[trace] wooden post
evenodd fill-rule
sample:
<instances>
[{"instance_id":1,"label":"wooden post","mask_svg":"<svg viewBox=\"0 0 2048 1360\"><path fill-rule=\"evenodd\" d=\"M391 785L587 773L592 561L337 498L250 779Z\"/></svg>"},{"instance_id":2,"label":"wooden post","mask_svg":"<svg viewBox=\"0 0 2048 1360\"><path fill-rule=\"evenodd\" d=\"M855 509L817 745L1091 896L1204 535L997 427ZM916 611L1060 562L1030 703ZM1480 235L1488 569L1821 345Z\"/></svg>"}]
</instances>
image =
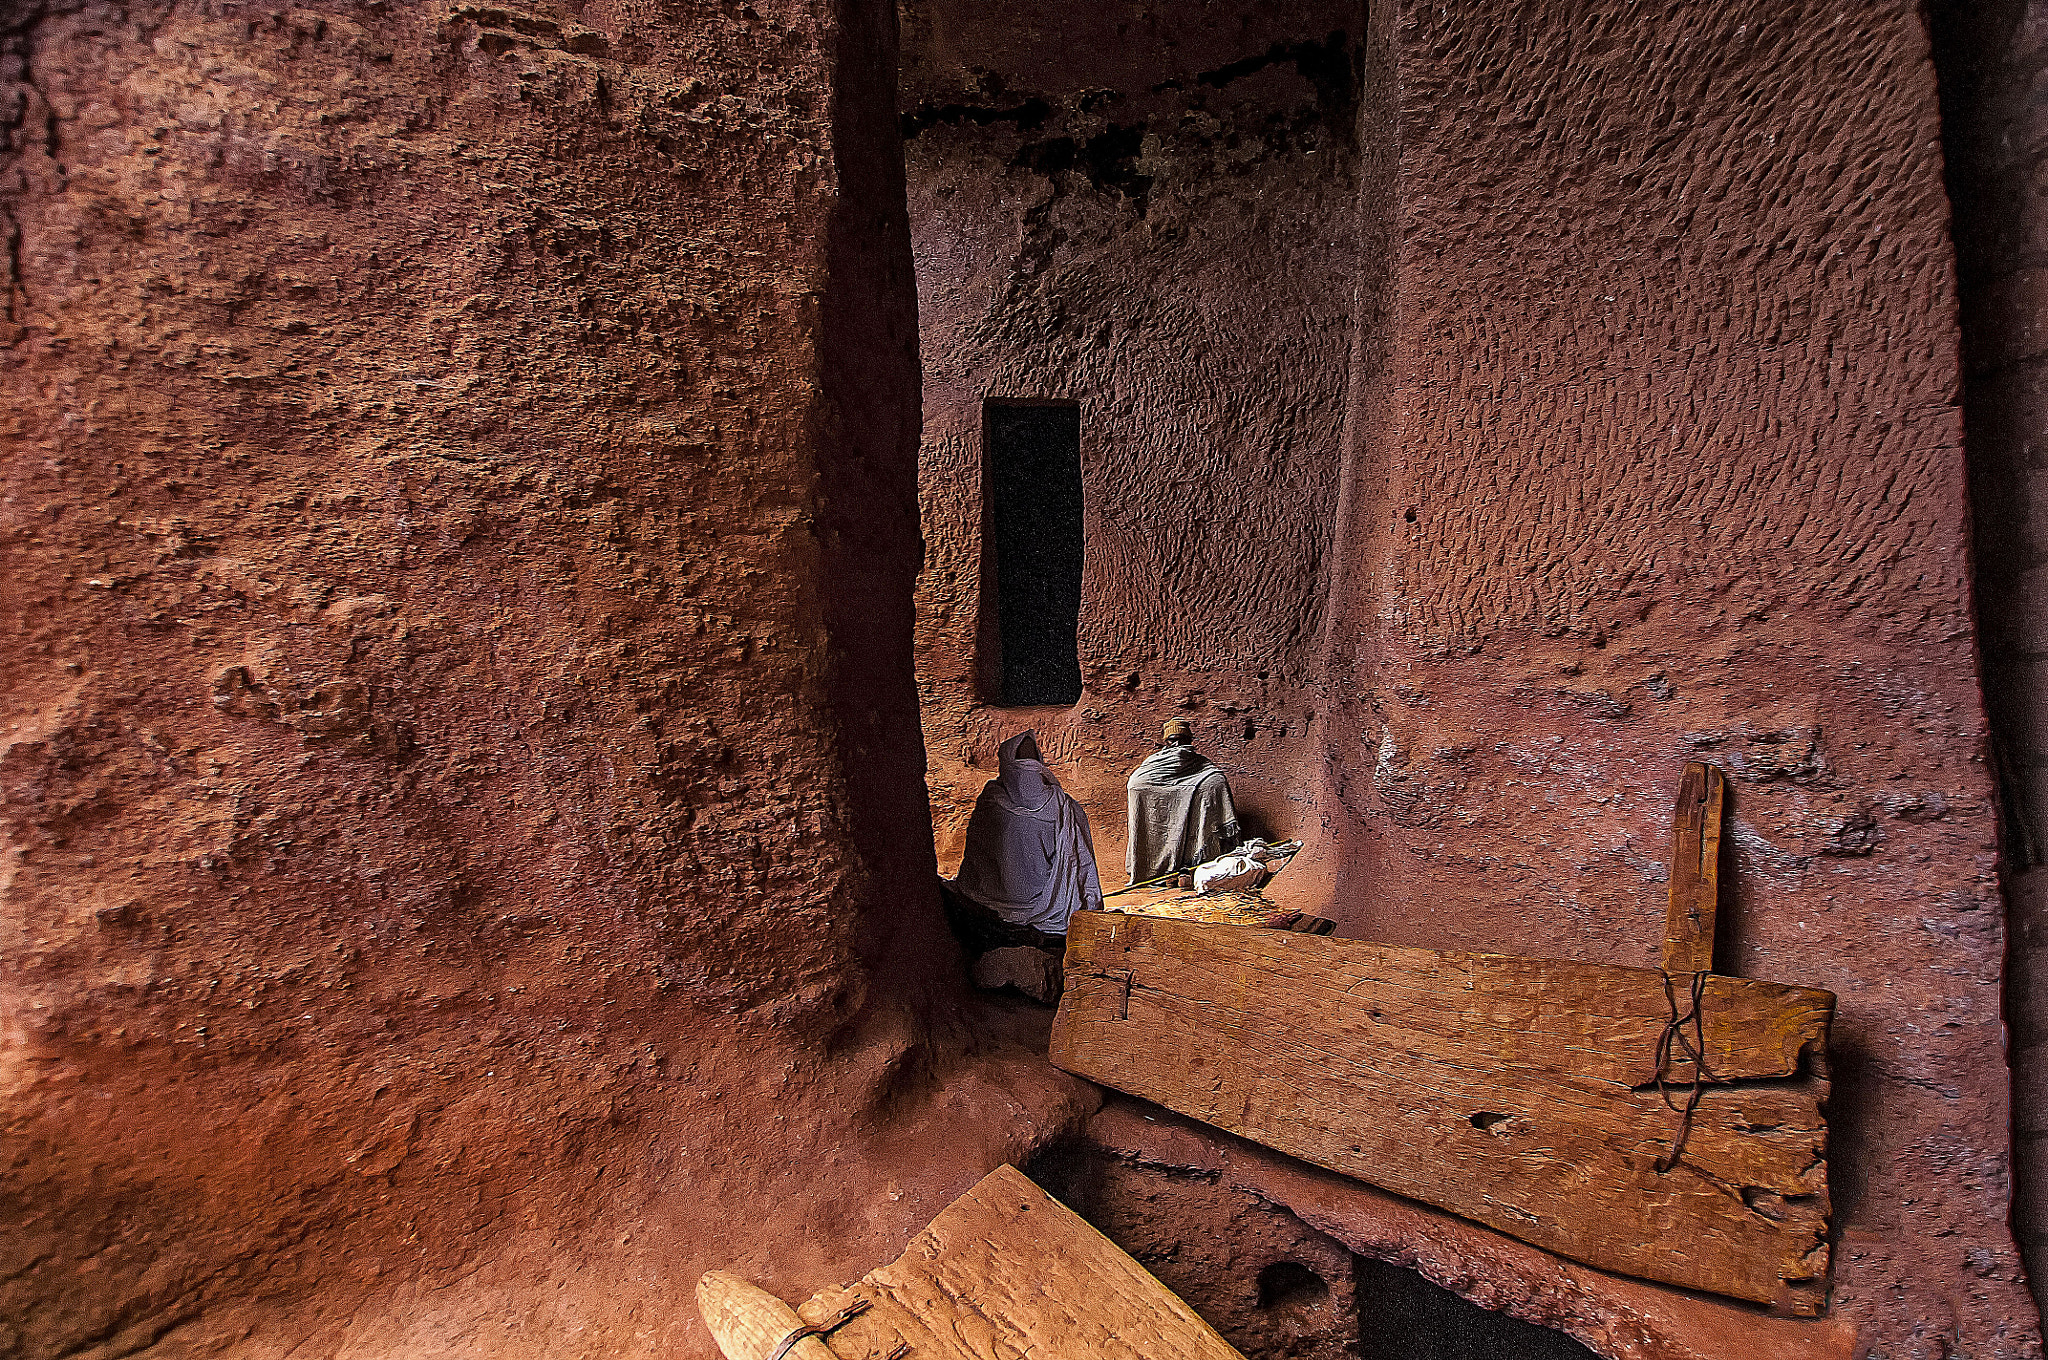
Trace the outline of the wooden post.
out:
<instances>
[{"instance_id":1,"label":"wooden post","mask_svg":"<svg viewBox=\"0 0 2048 1360\"><path fill-rule=\"evenodd\" d=\"M1718 893L1718 865L1725 778L1717 767L1701 762L1687 762L1675 810L1666 933L1661 959L1664 972L1675 973L1712 972Z\"/></svg>"}]
</instances>

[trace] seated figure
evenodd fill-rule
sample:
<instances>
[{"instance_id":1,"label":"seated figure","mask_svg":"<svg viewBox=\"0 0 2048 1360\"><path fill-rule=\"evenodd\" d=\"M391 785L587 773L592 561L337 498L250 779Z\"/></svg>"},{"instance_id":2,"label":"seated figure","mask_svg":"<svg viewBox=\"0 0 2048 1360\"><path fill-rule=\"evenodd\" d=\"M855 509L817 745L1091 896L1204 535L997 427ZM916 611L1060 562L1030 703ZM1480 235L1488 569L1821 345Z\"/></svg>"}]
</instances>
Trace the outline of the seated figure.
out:
<instances>
[{"instance_id":1,"label":"seated figure","mask_svg":"<svg viewBox=\"0 0 2048 1360\"><path fill-rule=\"evenodd\" d=\"M1224 772L1192 748L1192 727L1185 719L1173 719L1164 724L1162 747L1138 765L1127 781L1129 837L1125 866L1131 883L1146 882L1213 860L1237 843L1241 832Z\"/></svg>"},{"instance_id":2,"label":"seated figure","mask_svg":"<svg viewBox=\"0 0 2048 1360\"><path fill-rule=\"evenodd\" d=\"M1001 744L997 778L986 783L969 822L964 858L950 889L1008 924L1042 936L1063 937L1075 911L1101 909L1102 897L1088 818L1078 802L1066 793L1041 759L1032 731L1027 731Z\"/></svg>"}]
</instances>

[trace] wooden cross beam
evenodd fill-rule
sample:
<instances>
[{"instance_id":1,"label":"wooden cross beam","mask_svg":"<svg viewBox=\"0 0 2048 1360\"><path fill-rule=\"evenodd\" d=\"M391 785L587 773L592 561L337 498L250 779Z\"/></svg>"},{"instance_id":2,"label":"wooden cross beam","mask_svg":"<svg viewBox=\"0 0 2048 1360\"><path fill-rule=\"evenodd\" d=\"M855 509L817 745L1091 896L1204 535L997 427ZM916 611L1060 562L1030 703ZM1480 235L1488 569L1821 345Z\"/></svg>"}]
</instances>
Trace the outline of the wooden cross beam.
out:
<instances>
[{"instance_id":1,"label":"wooden cross beam","mask_svg":"<svg viewBox=\"0 0 2048 1360\"><path fill-rule=\"evenodd\" d=\"M1826 1289L1825 1043L1836 999L1828 991L1714 975L1498 955L1404 949L1352 940L1086 912L1070 923L1065 992L1050 1043L1055 1065L1317 1164L1490 1225L1513 1236L1595 1267L1768 1304L1796 1316L1820 1312ZM1720 786L1703 771L1672 879L1673 960L1710 960Z\"/></svg>"}]
</instances>

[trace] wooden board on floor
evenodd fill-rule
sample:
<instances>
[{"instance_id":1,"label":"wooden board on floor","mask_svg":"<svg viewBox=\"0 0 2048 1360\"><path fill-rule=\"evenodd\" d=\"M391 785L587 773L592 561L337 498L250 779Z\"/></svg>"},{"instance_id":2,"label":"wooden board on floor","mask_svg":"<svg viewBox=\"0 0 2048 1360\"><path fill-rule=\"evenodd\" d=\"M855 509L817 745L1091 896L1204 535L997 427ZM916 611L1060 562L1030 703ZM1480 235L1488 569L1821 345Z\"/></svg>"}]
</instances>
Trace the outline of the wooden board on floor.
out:
<instances>
[{"instance_id":1,"label":"wooden board on floor","mask_svg":"<svg viewBox=\"0 0 2048 1360\"><path fill-rule=\"evenodd\" d=\"M1673 1013L1690 1011L1692 978L1648 970L1506 956L1404 949L1350 940L1086 912L1070 922L1065 991L1050 1044L1055 1065L1319 1165L1457 1213L1572 1259L1621 1273L1769 1304L1797 1316L1820 1311L1826 1282L1825 1041L1835 999L1827 991L1703 974L1701 1014L1707 1077L1678 1163L1660 1173L1683 1119L1657 1090L1659 1042ZM1664 1068L1673 1103L1683 1106L1694 1068L1678 1054Z\"/></svg>"},{"instance_id":2,"label":"wooden board on floor","mask_svg":"<svg viewBox=\"0 0 2048 1360\"><path fill-rule=\"evenodd\" d=\"M852 1305L866 1308L822 1341L802 1340L790 1356L845 1360L1017 1360L1018 1356L1062 1360L1244 1360L1238 1352L1128 1255L1010 1166L993 1172L935 1218L896 1261L872 1271L851 1287L822 1291L798 1310L805 1324L823 1324ZM751 1323L730 1278L713 1272L699 1288L700 1305L731 1360L764 1360L787 1330Z\"/></svg>"},{"instance_id":3,"label":"wooden board on floor","mask_svg":"<svg viewBox=\"0 0 2048 1360\"><path fill-rule=\"evenodd\" d=\"M1327 933L1334 923L1281 905L1253 892L1234 892L1203 895L1188 890L1142 890L1129 896L1115 898L1106 910L1134 915L1252 927Z\"/></svg>"}]
</instances>

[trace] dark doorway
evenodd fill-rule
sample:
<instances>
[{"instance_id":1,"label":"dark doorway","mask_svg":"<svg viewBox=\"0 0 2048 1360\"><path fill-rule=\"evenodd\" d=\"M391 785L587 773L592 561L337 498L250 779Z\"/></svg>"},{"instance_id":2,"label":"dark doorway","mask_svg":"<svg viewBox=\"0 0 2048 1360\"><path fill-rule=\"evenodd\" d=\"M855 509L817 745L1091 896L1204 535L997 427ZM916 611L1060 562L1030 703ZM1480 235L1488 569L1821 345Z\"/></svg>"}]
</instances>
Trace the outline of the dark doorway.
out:
<instances>
[{"instance_id":1,"label":"dark doorway","mask_svg":"<svg viewBox=\"0 0 2048 1360\"><path fill-rule=\"evenodd\" d=\"M1079 408L1073 403L987 401L984 405L984 483L993 560L1001 663L998 703L1008 706L1072 705L1082 691L1077 642L1083 559L1083 505L1079 445Z\"/></svg>"},{"instance_id":2,"label":"dark doorway","mask_svg":"<svg viewBox=\"0 0 2048 1360\"><path fill-rule=\"evenodd\" d=\"M1406 1268L1362 1257L1355 1258L1356 1290L1361 1325L1360 1354L1364 1360L1597 1360L1594 1353L1567 1335L1481 1308Z\"/></svg>"}]
</instances>

